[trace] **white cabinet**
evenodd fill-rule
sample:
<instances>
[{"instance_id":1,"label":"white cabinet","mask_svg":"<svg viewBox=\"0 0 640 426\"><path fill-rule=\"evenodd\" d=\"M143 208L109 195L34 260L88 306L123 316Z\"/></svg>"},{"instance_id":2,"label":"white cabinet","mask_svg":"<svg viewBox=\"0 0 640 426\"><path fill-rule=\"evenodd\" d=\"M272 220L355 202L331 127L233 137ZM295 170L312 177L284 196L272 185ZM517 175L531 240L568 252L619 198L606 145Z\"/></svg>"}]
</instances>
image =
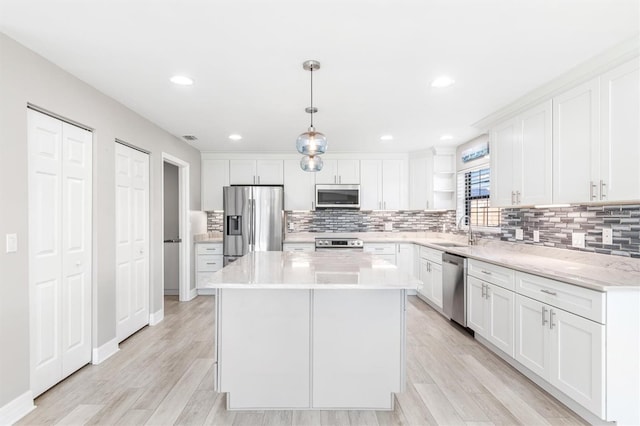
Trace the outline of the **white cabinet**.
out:
<instances>
[{"instance_id":1,"label":"white cabinet","mask_svg":"<svg viewBox=\"0 0 640 426\"><path fill-rule=\"evenodd\" d=\"M285 210L313 210L315 201L315 174L301 169L299 160L284 160L284 199Z\"/></svg>"},{"instance_id":2,"label":"white cabinet","mask_svg":"<svg viewBox=\"0 0 640 426\"><path fill-rule=\"evenodd\" d=\"M455 169L455 150L444 147L436 147L423 157L411 158L409 162L409 208L413 210L442 209L454 209L456 204Z\"/></svg>"},{"instance_id":3,"label":"white cabinet","mask_svg":"<svg viewBox=\"0 0 640 426\"><path fill-rule=\"evenodd\" d=\"M425 247L420 247L420 271L419 278L423 283L422 287L418 289L418 294L429 303L441 309L443 305L443 292L442 269L442 251Z\"/></svg>"},{"instance_id":4,"label":"white cabinet","mask_svg":"<svg viewBox=\"0 0 640 426\"><path fill-rule=\"evenodd\" d=\"M544 204L552 203L552 106L549 100L530 109L521 114L494 127L491 131L491 202L493 206L502 206Z\"/></svg>"},{"instance_id":5,"label":"white cabinet","mask_svg":"<svg viewBox=\"0 0 640 426\"><path fill-rule=\"evenodd\" d=\"M229 185L229 160L211 159L203 159L201 162L201 177L202 211L223 210L223 187Z\"/></svg>"},{"instance_id":6,"label":"white cabinet","mask_svg":"<svg viewBox=\"0 0 640 426\"><path fill-rule=\"evenodd\" d=\"M364 247L364 251L372 254L379 258L383 259L395 265L396 265L396 244L390 243L365 243Z\"/></svg>"},{"instance_id":7,"label":"white cabinet","mask_svg":"<svg viewBox=\"0 0 640 426\"><path fill-rule=\"evenodd\" d=\"M283 160L255 160L247 159L237 160L230 160L229 169L229 183L232 185L281 185L284 183L283 174Z\"/></svg>"},{"instance_id":8,"label":"white cabinet","mask_svg":"<svg viewBox=\"0 0 640 426\"><path fill-rule=\"evenodd\" d=\"M432 190L429 190L429 184L431 181L428 176L429 171L427 158L411 158L409 161L409 209L414 210L424 210L429 209Z\"/></svg>"},{"instance_id":9,"label":"white cabinet","mask_svg":"<svg viewBox=\"0 0 640 426\"><path fill-rule=\"evenodd\" d=\"M296 252L315 252L315 243L293 242L284 242L283 245L283 251Z\"/></svg>"},{"instance_id":10,"label":"white cabinet","mask_svg":"<svg viewBox=\"0 0 640 426\"><path fill-rule=\"evenodd\" d=\"M361 197L361 210L398 210L406 207L406 180L404 172L404 161L393 159L391 160L361 160L360 171Z\"/></svg>"},{"instance_id":11,"label":"white cabinet","mask_svg":"<svg viewBox=\"0 0 640 426\"><path fill-rule=\"evenodd\" d=\"M196 288L199 289L207 288L213 274L214 273L223 268L223 247L222 243L196 243Z\"/></svg>"},{"instance_id":12,"label":"white cabinet","mask_svg":"<svg viewBox=\"0 0 640 426\"><path fill-rule=\"evenodd\" d=\"M334 159L323 159L323 169L319 172L315 173L315 184L360 184L360 160L350 159L342 159L338 160Z\"/></svg>"},{"instance_id":13,"label":"white cabinet","mask_svg":"<svg viewBox=\"0 0 640 426\"><path fill-rule=\"evenodd\" d=\"M604 325L592 321L555 307L517 294L516 299L516 347L515 356L516 360L547 381L587 409L600 417L605 415L604 406L605 402L604 393Z\"/></svg>"},{"instance_id":14,"label":"white cabinet","mask_svg":"<svg viewBox=\"0 0 640 426\"><path fill-rule=\"evenodd\" d=\"M640 199L640 128L640 62L637 58L604 74L600 77L601 101L600 178L598 182L600 189L600 200L617 201L636 200Z\"/></svg>"},{"instance_id":15,"label":"white cabinet","mask_svg":"<svg viewBox=\"0 0 640 426\"><path fill-rule=\"evenodd\" d=\"M411 276L419 276L415 273L414 262L414 244L408 243L398 243L396 253L396 264L399 270L402 271Z\"/></svg>"}]
</instances>

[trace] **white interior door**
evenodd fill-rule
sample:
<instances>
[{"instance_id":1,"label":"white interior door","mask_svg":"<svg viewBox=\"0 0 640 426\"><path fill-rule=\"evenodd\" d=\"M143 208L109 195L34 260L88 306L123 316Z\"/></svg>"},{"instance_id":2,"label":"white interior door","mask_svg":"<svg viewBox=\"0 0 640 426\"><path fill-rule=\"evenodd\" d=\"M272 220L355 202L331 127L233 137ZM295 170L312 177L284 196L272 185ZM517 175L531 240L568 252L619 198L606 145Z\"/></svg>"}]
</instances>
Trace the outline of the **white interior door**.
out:
<instances>
[{"instance_id":1,"label":"white interior door","mask_svg":"<svg viewBox=\"0 0 640 426\"><path fill-rule=\"evenodd\" d=\"M31 390L37 396L91 360L91 197L92 137L90 132L29 109L28 113L29 189L29 259Z\"/></svg>"},{"instance_id":2,"label":"white interior door","mask_svg":"<svg viewBox=\"0 0 640 426\"><path fill-rule=\"evenodd\" d=\"M149 300L150 296L149 277L149 158L146 154L116 142L115 147L116 186L116 289L117 339L122 341L149 323Z\"/></svg>"}]
</instances>

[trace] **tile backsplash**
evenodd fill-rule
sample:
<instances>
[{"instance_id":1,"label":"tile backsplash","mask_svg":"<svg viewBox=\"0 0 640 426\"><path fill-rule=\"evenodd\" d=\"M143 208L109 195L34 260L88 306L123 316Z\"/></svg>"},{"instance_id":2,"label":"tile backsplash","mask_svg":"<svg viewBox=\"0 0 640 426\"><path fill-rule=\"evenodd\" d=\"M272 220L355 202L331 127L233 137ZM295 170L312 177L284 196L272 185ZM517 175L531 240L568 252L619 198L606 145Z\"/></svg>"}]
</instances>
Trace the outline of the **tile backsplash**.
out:
<instances>
[{"instance_id":1,"label":"tile backsplash","mask_svg":"<svg viewBox=\"0 0 640 426\"><path fill-rule=\"evenodd\" d=\"M506 208L502 210L502 226L499 232L479 232L477 237L520 243L606 254L640 258L640 204L583 205L560 208ZM285 212L287 232L389 232L384 225L391 226L391 232L442 232L444 224L445 232L462 233L456 229L455 210L437 212L416 210L388 211L355 211L326 209L328 210ZM207 212L207 224L209 232L223 232L223 212ZM572 248L572 235L575 232L585 233L585 248ZM612 244L602 244L602 228L611 228L613 237ZM523 229L523 240L516 240L515 235L518 228ZM539 231L539 241L534 243L534 230Z\"/></svg>"}]
</instances>

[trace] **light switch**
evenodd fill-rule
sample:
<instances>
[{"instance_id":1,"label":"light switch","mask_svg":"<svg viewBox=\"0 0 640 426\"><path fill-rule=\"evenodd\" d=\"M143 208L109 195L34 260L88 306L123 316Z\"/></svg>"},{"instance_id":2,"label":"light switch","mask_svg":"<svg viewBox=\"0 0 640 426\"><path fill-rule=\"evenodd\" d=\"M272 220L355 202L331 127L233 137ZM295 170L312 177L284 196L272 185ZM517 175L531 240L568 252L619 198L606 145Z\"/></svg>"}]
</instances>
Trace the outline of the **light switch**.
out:
<instances>
[{"instance_id":1,"label":"light switch","mask_svg":"<svg viewBox=\"0 0 640 426\"><path fill-rule=\"evenodd\" d=\"M17 251L17 234L7 234L6 237L6 253L18 252Z\"/></svg>"},{"instance_id":2,"label":"light switch","mask_svg":"<svg viewBox=\"0 0 640 426\"><path fill-rule=\"evenodd\" d=\"M613 244L612 233L612 229L610 228L603 228L602 233L602 243L608 245L609 245Z\"/></svg>"},{"instance_id":3,"label":"light switch","mask_svg":"<svg viewBox=\"0 0 640 426\"><path fill-rule=\"evenodd\" d=\"M572 233L572 246L576 248L585 248L585 233Z\"/></svg>"},{"instance_id":4,"label":"light switch","mask_svg":"<svg viewBox=\"0 0 640 426\"><path fill-rule=\"evenodd\" d=\"M519 228L516 228L515 233L515 239L518 240L523 240L523 229Z\"/></svg>"},{"instance_id":5,"label":"light switch","mask_svg":"<svg viewBox=\"0 0 640 426\"><path fill-rule=\"evenodd\" d=\"M538 230L534 230L533 233L533 241L535 242L539 242L540 240L540 231Z\"/></svg>"}]
</instances>

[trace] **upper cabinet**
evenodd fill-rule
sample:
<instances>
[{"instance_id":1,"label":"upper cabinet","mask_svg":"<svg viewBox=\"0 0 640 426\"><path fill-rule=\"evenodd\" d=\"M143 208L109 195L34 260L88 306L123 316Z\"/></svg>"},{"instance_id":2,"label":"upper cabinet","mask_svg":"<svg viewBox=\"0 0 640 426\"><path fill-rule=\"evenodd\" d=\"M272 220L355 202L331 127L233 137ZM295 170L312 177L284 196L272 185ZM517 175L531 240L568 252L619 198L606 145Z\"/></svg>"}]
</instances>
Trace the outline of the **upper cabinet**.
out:
<instances>
[{"instance_id":1,"label":"upper cabinet","mask_svg":"<svg viewBox=\"0 0 640 426\"><path fill-rule=\"evenodd\" d=\"M498 125L491 130L491 168L492 172L491 187L491 206L508 206L542 204L552 203L552 104L549 100L530 109L517 116Z\"/></svg>"},{"instance_id":2,"label":"upper cabinet","mask_svg":"<svg viewBox=\"0 0 640 426\"><path fill-rule=\"evenodd\" d=\"M284 198L285 210L312 210L316 207L314 205L315 199L315 173L305 171L300 168L300 159L288 159L284 161Z\"/></svg>"},{"instance_id":3,"label":"upper cabinet","mask_svg":"<svg viewBox=\"0 0 640 426\"><path fill-rule=\"evenodd\" d=\"M201 177L202 211L223 210L223 187L229 185L229 160L211 159L202 159L201 166Z\"/></svg>"},{"instance_id":4,"label":"upper cabinet","mask_svg":"<svg viewBox=\"0 0 640 426\"><path fill-rule=\"evenodd\" d=\"M361 193L361 210L397 210L406 208L406 192L407 194L404 160L388 159L390 160L361 160L360 165Z\"/></svg>"},{"instance_id":5,"label":"upper cabinet","mask_svg":"<svg viewBox=\"0 0 640 426\"><path fill-rule=\"evenodd\" d=\"M229 184L234 185L283 185L284 181L283 172L283 160L243 160L230 160L229 171Z\"/></svg>"},{"instance_id":6,"label":"upper cabinet","mask_svg":"<svg viewBox=\"0 0 640 426\"><path fill-rule=\"evenodd\" d=\"M323 169L319 172L315 173L315 184L360 184L360 160L354 159L323 159Z\"/></svg>"},{"instance_id":7,"label":"upper cabinet","mask_svg":"<svg viewBox=\"0 0 640 426\"><path fill-rule=\"evenodd\" d=\"M620 66L590 81L568 91L554 98L554 203L628 201L640 199L640 173L637 168L640 162L640 66L637 59Z\"/></svg>"},{"instance_id":8,"label":"upper cabinet","mask_svg":"<svg viewBox=\"0 0 640 426\"><path fill-rule=\"evenodd\" d=\"M423 157L412 157L409 161L409 208L413 210L442 209L455 209L456 198L455 183L455 148L436 147Z\"/></svg>"}]
</instances>

